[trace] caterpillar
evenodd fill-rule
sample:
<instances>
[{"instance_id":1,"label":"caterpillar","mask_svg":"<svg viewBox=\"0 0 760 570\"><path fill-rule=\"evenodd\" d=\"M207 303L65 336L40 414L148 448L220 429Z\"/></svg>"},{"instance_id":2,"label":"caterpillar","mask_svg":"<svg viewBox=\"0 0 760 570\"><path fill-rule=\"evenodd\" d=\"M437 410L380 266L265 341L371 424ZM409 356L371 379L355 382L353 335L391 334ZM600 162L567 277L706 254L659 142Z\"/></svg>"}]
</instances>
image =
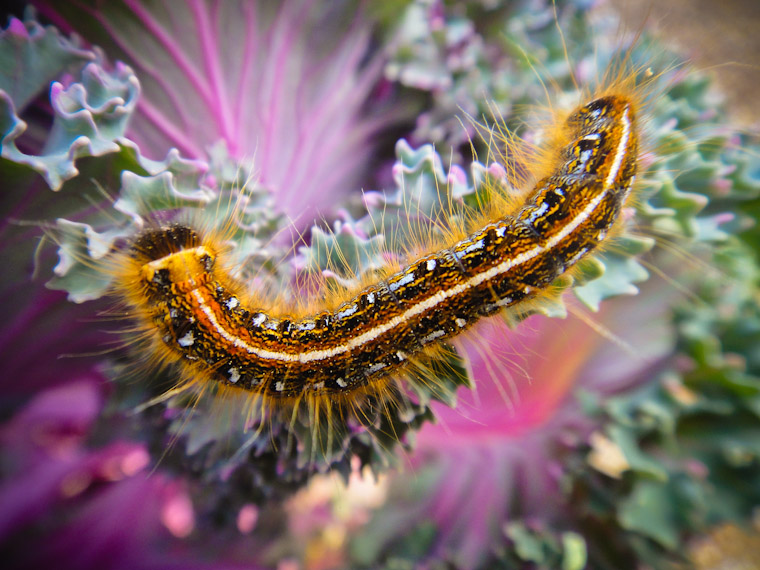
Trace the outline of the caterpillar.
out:
<instances>
[{"instance_id":1,"label":"caterpillar","mask_svg":"<svg viewBox=\"0 0 760 570\"><path fill-rule=\"evenodd\" d=\"M224 387L244 391L273 405L324 407L330 415L333 403L340 406L363 394L382 395L392 378L437 346L472 327L479 319L533 299L602 242L617 220L635 180L638 156L638 135L634 100L619 93L596 98L572 111L562 126L565 144L556 150L556 170L539 181L519 211L492 221L459 242L419 257L402 269L364 288L337 308L297 317L270 313L246 301L244 292L227 276L218 247L187 225L172 224L146 230L132 242L117 286L146 330L152 330L163 359L180 363L187 377L207 378Z\"/></svg>"}]
</instances>

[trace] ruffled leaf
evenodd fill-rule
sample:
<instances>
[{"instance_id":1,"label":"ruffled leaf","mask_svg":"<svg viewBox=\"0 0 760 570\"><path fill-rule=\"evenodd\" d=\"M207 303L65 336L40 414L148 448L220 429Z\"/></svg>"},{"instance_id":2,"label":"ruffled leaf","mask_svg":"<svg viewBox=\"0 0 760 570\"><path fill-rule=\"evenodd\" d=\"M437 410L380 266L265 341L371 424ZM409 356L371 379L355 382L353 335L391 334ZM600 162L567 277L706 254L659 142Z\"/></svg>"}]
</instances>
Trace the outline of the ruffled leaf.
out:
<instances>
[{"instance_id":1,"label":"ruffled leaf","mask_svg":"<svg viewBox=\"0 0 760 570\"><path fill-rule=\"evenodd\" d=\"M7 27L0 32L0 88L7 96L7 100L14 102L16 110L23 111L35 96L49 87L51 81L60 76L64 71L77 68L96 59L96 55L92 51L83 49L74 42L62 36L58 30L51 26L44 27L34 20L31 15L22 21L12 17ZM2 133L9 132L3 129Z\"/></svg>"},{"instance_id":2,"label":"ruffled leaf","mask_svg":"<svg viewBox=\"0 0 760 570\"><path fill-rule=\"evenodd\" d=\"M84 157L95 156L118 152L120 148L113 138L109 137L110 125L106 124L101 126L92 113L84 109L67 111L64 106L80 95L80 91L61 105L61 101L70 95L60 84L55 83L51 92L56 113L56 121L45 154L36 156L25 154L16 147L15 140L26 131L26 124L16 116L13 102L0 94L0 112L3 116L1 125L5 135L2 145L2 156L10 161L30 167L43 176L51 189L58 190L66 180L73 178L79 174L75 164L76 160ZM126 108L121 105L122 99L117 96L113 102L118 107L115 114L122 115ZM106 123L111 121L106 117Z\"/></svg>"}]
</instances>

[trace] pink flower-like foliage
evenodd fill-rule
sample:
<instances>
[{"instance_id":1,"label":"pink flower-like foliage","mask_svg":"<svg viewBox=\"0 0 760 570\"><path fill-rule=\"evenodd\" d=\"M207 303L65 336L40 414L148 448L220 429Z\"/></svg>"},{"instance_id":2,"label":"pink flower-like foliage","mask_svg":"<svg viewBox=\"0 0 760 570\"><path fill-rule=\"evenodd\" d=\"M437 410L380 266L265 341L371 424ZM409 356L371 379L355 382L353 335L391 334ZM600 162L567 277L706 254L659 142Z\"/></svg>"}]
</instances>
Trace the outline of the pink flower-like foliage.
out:
<instances>
[{"instance_id":1,"label":"pink flower-like foliage","mask_svg":"<svg viewBox=\"0 0 760 570\"><path fill-rule=\"evenodd\" d=\"M122 0L106 8L90 2L36 2L42 13L63 29L74 30L106 50L110 57L127 62L141 79L142 95L127 134L147 157L162 159L170 147L178 148L184 157L208 159L211 147L222 142L234 159L254 159L254 179L277 196L277 208L297 220L304 216L308 222L350 190L367 183L365 175L382 134L409 113L389 108L382 72L383 56L370 50L371 28L361 13L338 4L300 0L279 3L169 2L153 9L136 0Z\"/></svg>"},{"instance_id":2,"label":"pink flower-like foliage","mask_svg":"<svg viewBox=\"0 0 760 570\"><path fill-rule=\"evenodd\" d=\"M0 553L5 568L133 569L138 568L208 568L181 540L194 530L194 513L183 482L149 470L150 456L143 445L125 441L115 441L97 449L86 445L93 423L101 412L100 378L92 377L69 382L66 386L42 392L0 430L0 462L3 467L3 480L0 484ZM214 568L234 567L215 564Z\"/></svg>"},{"instance_id":3,"label":"pink flower-like foliage","mask_svg":"<svg viewBox=\"0 0 760 570\"><path fill-rule=\"evenodd\" d=\"M387 506L380 511L370 530L394 528L384 539L392 543L425 522L433 522L437 532L428 556L451 559L464 567L474 567L504 542L504 526L511 521L553 521L562 526L563 514L570 507L561 489L563 452L588 442L588 437L597 425L594 419L580 409L579 391L600 400L652 380L672 345L672 332L663 318L662 309L670 296L649 286L633 300L616 300L590 319L619 338L620 346L610 342L580 318L572 317L564 321L537 316L527 319L516 332L492 320L478 327L475 335L463 343L476 384L475 390L460 389L457 408L436 405L437 425L425 424L417 436L415 453L411 458L412 471L397 479ZM424 486L407 483L416 474L428 483Z\"/></svg>"}]
</instances>

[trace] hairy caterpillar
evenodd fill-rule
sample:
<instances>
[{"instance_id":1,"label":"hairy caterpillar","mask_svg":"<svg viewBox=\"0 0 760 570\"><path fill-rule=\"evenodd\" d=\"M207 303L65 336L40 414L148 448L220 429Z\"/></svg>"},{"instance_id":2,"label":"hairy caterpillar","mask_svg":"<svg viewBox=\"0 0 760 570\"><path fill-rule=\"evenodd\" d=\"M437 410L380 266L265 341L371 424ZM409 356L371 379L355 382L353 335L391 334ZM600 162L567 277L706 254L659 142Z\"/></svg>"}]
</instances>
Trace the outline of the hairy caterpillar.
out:
<instances>
[{"instance_id":1,"label":"hairy caterpillar","mask_svg":"<svg viewBox=\"0 0 760 570\"><path fill-rule=\"evenodd\" d=\"M306 406L312 413L323 409L332 422L333 406L361 408L361 396L370 394L381 399L391 378L422 359L441 343L468 329L479 319L536 297L606 238L631 190L635 178L638 156L638 138L634 100L621 94L609 94L579 107L566 118L563 129L564 144L555 149L557 169L539 181L523 206L515 214L497 218L462 240L413 260L408 266L361 290L334 310L322 310L310 315L270 314L247 299L244 291L227 277L217 246L188 226L176 224L148 230L136 238L124 257L117 287L152 338L162 360L180 362L189 383L208 378L227 388L246 391L270 405Z\"/></svg>"}]
</instances>

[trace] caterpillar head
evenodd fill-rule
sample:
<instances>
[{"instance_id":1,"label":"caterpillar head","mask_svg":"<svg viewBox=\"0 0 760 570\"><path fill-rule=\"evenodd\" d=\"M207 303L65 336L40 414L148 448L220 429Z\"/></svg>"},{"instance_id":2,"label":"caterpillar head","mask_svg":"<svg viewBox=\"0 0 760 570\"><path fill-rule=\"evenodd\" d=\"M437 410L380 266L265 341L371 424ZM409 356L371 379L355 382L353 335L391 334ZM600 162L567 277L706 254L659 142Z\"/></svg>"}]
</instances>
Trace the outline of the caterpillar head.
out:
<instances>
[{"instance_id":1,"label":"caterpillar head","mask_svg":"<svg viewBox=\"0 0 760 570\"><path fill-rule=\"evenodd\" d=\"M140 280L147 289L157 292L168 290L173 286L182 291L192 290L208 281L216 263L217 253L207 245L202 245L198 234L191 228L179 224L144 232L132 246L130 255L140 266Z\"/></svg>"}]
</instances>

